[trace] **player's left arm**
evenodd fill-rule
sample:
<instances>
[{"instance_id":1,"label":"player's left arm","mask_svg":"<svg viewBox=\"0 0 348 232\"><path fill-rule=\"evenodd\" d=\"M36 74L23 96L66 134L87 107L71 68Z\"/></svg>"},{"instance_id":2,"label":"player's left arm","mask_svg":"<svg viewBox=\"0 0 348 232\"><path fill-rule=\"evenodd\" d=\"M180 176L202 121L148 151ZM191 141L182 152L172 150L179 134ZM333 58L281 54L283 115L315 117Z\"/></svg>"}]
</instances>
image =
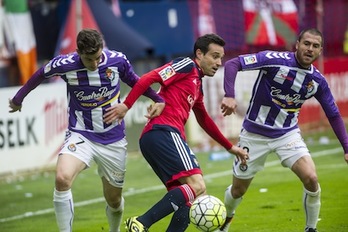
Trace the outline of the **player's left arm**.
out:
<instances>
[{"instance_id":1,"label":"player's left arm","mask_svg":"<svg viewBox=\"0 0 348 232\"><path fill-rule=\"evenodd\" d=\"M139 81L140 77L134 72L133 68L130 63L126 58L123 66L124 70L123 75L120 76L121 80L125 83L130 87L133 88L135 84ZM164 103L164 99L156 93L156 91L149 86L148 87L148 88L143 91L142 95L143 95L151 99L152 100L156 103Z\"/></svg>"},{"instance_id":2,"label":"player's left arm","mask_svg":"<svg viewBox=\"0 0 348 232\"><path fill-rule=\"evenodd\" d=\"M229 152L235 155L244 165L249 157L247 152L241 148L232 144L221 132L215 123L212 119L207 112L203 103L204 102L196 102L193 108L192 108L195 115L197 121L199 125L203 128L205 132L222 146Z\"/></svg>"},{"instance_id":3,"label":"player's left arm","mask_svg":"<svg viewBox=\"0 0 348 232\"><path fill-rule=\"evenodd\" d=\"M343 148L344 152L344 158L347 163L348 163L348 139L347 130L345 126L344 122L342 118L337 105L331 92L329 88L325 83L323 87L324 88L319 89L315 97L321 105L336 136L340 142Z\"/></svg>"}]
</instances>

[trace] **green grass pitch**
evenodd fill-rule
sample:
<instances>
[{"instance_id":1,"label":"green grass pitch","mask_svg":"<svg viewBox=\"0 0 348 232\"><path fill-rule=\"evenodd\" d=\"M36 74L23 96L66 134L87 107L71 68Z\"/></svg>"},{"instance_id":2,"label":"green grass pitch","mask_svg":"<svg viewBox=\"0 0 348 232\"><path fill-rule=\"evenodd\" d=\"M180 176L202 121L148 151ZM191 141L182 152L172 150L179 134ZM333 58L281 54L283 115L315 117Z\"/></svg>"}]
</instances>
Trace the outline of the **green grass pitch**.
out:
<instances>
[{"instance_id":1,"label":"green grass pitch","mask_svg":"<svg viewBox=\"0 0 348 232\"><path fill-rule=\"evenodd\" d=\"M302 185L294 174L280 165L273 153L268 159L266 168L256 176L243 201L237 210L230 231L237 232L247 231L268 232L284 231L291 232L304 231L304 215L302 205ZM8 178L0 181L0 232L7 232L52 232L57 230L53 208L52 197L54 185L54 172L47 171L16 179ZM343 158L343 150L335 137L330 133L330 144L321 144L317 142L323 134L314 136L308 144L316 164L322 191L322 205L318 230L322 232L341 232L348 231L347 211L348 207L348 167ZM73 192L75 207L74 232L100 232L109 231L105 214L105 205L102 195L101 183L96 172L96 167L94 166L79 175L73 186ZM165 189L140 154L130 154L128 159L126 180L124 192L126 202L124 217L138 215L144 212L163 196ZM197 156L204 171L208 194L216 196L222 200L226 186L230 184L232 159L220 161L210 161L207 153L199 153ZM153 225L150 229L151 232L163 232L169 222L170 216ZM191 232L198 231L191 225L186 231ZM122 232L125 231L122 225Z\"/></svg>"}]
</instances>

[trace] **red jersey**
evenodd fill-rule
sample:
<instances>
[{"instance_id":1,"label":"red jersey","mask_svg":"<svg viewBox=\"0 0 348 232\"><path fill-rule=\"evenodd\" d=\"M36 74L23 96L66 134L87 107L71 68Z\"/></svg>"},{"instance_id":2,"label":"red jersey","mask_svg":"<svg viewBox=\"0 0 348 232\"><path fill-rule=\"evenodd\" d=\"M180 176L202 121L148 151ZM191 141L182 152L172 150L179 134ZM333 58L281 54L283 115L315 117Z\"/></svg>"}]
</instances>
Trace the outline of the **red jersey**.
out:
<instances>
[{"instance_id":1,"label":"red jersey","mask_svg":"<svg viewBox=\"0 0 348 232\"><path fill-rule=\"evenodd\" d=\"M222 134L214 122L208 114L205 108L203 100L202 81L203 73L197 64L191 59L191 58L185 57L187 58L178 58L166 64L143 75L132 89L124 102L129 109L133 105L137 98L153 83L160 83L159 95L165 99L165 107L160 115L148 121L142 133L144 133L152 129L153 125L164 125L173 127L179 130L182 138L186 140L185 129L185 125L192 109L200 126L214 139L227 149L231 149L232 145Z\"/></svg>"}]
</instances>

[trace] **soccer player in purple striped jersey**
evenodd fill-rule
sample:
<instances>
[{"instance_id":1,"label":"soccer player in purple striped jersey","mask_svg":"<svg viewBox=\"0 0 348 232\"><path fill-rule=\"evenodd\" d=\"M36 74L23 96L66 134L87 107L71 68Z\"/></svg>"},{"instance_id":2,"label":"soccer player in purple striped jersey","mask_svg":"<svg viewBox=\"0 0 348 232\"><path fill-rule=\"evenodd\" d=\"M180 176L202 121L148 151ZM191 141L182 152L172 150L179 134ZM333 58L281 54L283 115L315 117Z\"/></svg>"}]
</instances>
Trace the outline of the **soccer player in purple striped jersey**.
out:
<instances>
[{"instance_id":1,"label":"soccer player in purple striped jersey","mask_svg":"<svg viewBox=\"0 0 348 232\"><path fill-rule=\"evenodd\" d=\"M106 202L106 214L108 219L110 232L119 232L124 206L124 200L122 196L122 190L125 176L127 151L127 141L125 137L125 126L124 121L115 121L108 123L103 122L103 116L108 108L120 102L120 80L132 88L139 79L126 56L120 52L104 49L102 35L94 29L82 29L77 36L77 49L74 53L56 56L47 64L39 69L9 102L10 112L21 111L22 103L27 94L45 80L58 75L66 82L68 99L68 127L64 144L61 149L57 160L55 186L53 197L54 205L58 227L60 232L72 232L74 209L71 187L77 175L82 171L90 166L93 160L98 166L98 171L102 181L104 195ZM147 118L156 117L164 107L164 100L149 87L144 94L155 102Z\"/></svg>"},{"instance_id":2,"label":"soccer player in purple striped jersey","mask_svg":"<svg viewBox=\"0 0 348 232\"><path fill-rule=\"evenodd\" d=\"M165 100L166 104L162 113L157 117L149 120L144 129L139 141L141 152L156 174L166 187L168 192L152 207L145 213L137 217L131 217L126 220L126 232L146 232L152 225L166 216L173 213L171 221L167 228L160 231L175 232L185 231L189 224L189 209L195 197L206 193L206 188L200 167L195 155L186 143L185 125L192 109L197 121L206 133L231 153L237 156L242 163L246 163L247 155L246 151L234 145L222 134L213 120L208 114L204 105L202 87L202 76L213 76L221 65L224 54L225 41L219 36L215 34L208 34L197 38L194 47L194 58L182 57L176 59L143 75L130 92L123 103L112 107L118 108L118 113L112 112L104 116L106 121L122 118L142 93L153 83L159 83L161 87L159 93Z\"/></svg>"},{"instance_id":3,"label":"soccer player in purple striped jersey","mask_svg":"<svg viewBox=\"0 0 348 232\"><path fill-rule=\"evenodd\" d=\"M268 154L274 151L280 160L282 165L290 169L296 174L303 184L303 203L306 219L305 232L315 232L317 225L321 205L320 196L321 189L319 184L315 166L307 147L301 136L298 124L298 117L301 107L305 101L313 97L320 103L335 133L343 148L345 161L348 162L348 138L345 126L336 103L325 78L312 64L321 54L323 47L323 37L321 32L316 29L308 29L301 32L296 43L296 52L263 51L258 53L239 56L230 60L225 63L224 83L225 95L222 101L221 108L224 116L234 113L237 107L234 90L237 71L259 70L258 76L253 88L250 104L246 113L240 137L239 146L249 151L249 159L246 165L242 164L236 159L233 169L233 182L225 192L225 203L227 210L227 219L225 223L218 231L228 231L233 216L237 207L241 203L242 199L256 173L263 169Z\"/></svg>"}]
</instances>

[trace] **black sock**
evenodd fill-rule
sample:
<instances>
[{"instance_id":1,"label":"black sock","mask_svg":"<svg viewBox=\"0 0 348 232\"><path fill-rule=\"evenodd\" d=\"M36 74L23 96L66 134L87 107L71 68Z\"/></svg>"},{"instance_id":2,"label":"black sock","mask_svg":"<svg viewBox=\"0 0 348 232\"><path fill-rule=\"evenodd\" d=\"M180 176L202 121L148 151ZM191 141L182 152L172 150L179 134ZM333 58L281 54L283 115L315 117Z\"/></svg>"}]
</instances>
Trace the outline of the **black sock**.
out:
<instances>
[{"instance_id":1,"label":"black sock","mask_svg":"<svg viewBox=\"0 0 348 232\"><path fill-rule=\"evenodd\" d=\"M189 206L190 202L195 198L193 190L186 184L185 184L171 190L165 194L165 196L150 209L146 213L142 215L137 218L145 227L150 228L151 225L175 211L177 211L184 206ZM173 217L176 215L174 213Z\"/></svg>"}]
</instances>

